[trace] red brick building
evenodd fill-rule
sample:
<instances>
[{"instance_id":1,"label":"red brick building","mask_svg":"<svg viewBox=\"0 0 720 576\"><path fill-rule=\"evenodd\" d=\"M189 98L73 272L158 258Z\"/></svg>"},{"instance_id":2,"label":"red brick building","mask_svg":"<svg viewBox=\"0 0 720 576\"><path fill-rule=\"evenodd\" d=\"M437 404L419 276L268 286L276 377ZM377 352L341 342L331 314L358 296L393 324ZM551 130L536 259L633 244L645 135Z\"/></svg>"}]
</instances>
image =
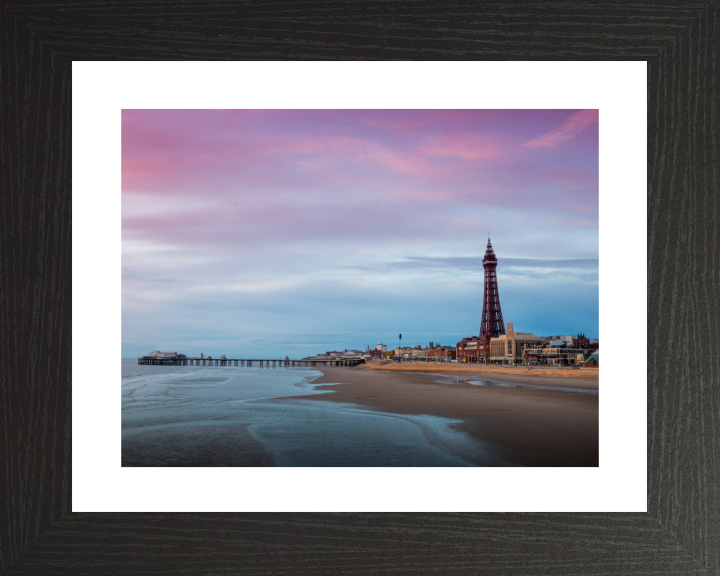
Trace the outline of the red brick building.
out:
<instances>
[{"instance_id":1,"label":"red brick building","mask_svg":"<svg viewBox=\"0 0 720 576\"><path fill-rule=\"evenodd\" d=\"M587 348L587 346L590 342L588 338L583 335L585 334L578 334L572 341L572 347L577 348Z\"/></svg>"},{"instance_id":2,"label":"red brick building","mask_svg":"<svg viewBox=\"0 0 720 576\"><path fill-rule=\"evenodd\" d=\"M572 343L572 347L587 350L599 350L599 343L595 342L591 342L584 334L578 334L576 338L573 338Z\"/></svg>"},{"instance_id":3,"label":"red brick building","mask_svg":"<svg viewBox=\"0 0 720 576\"><path fill-rule=\"evenodd\" d=\"M425 357L426 361L448 361L456 358L456 351L455 347L435 345L431 342L430 347L425 350Z\"/></svg>"},{"instance_id":4,"label":"red brick building","mask_svg":"<svg viewBox=\"0 0 720 576\"><path fill-rule=\"evenodd\" d=\"M456 344L456 358L461 362L469 362L473 363L482 362L486 362L489 357L490 347L490 336L474 336L471 338L465 338L460 342Z\"/></svg>"}]
</instances>

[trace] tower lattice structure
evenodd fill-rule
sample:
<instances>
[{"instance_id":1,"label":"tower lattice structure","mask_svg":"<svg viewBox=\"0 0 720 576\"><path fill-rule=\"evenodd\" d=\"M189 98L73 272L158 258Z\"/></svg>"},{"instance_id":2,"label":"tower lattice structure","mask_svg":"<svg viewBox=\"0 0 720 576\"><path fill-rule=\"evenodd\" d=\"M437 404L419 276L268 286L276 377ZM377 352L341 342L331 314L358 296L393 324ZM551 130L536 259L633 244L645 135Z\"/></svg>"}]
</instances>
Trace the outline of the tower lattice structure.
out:
<instances>
[{"instance_id":1,"label":"tower lattice structure","mask_svg":"<svg viewBox=\"0 0 720 576\"><path fill-rule=\"evenodd\" d=\"M482 318L480 330L480 337L497 337L506 333L502 315L497 284L496 270L497 266L497 259L494 252L489 237L486 252L483 259L484 275L484 294Z\"/></svg>"}]
</instances>

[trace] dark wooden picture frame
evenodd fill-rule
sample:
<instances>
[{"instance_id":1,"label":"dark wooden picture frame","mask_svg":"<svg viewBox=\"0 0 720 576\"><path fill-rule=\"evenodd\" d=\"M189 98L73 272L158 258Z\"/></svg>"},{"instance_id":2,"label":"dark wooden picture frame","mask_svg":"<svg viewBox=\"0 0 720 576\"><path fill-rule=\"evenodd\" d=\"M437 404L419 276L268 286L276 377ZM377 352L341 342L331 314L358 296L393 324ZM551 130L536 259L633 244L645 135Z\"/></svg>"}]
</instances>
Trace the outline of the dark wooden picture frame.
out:
<instances>
[{"instance_id":1,"label":"dark wooden picture frame","mask_svg":"<svg viewBox=\"0 0 720 576\"><path fill-rule=\"evenodd\" d=\"M0 188L3 200L0 225L0 335L0 449L0 572L4 574L232 574L443 573L538 575L593 574L720 574L720 357L714 349L719 321L720 30L719 1L647 2L427 3L328 3L150 2L32 3L9 0L0 5ZM85 514L71 512L71 333L72 307L71 234L71 69L73 60L386 59L493 60L642 60L648 67L648 513L631 514L230 514ZM645 327L622 325L622 319L608 319L604 326L632 344L632 333ZM462 487L475 490L492 490L487 486Z\"/></svg>"}]
</instances>

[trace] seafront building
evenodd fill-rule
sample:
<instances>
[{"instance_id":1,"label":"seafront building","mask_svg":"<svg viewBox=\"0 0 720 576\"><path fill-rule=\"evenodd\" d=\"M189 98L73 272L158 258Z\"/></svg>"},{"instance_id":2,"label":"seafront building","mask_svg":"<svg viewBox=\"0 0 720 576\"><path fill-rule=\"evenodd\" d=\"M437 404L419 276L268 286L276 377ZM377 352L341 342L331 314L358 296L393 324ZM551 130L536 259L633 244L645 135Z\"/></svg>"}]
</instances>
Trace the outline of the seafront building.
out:
<instances>
[{"instance_id":1,"label":"seafront building","mask_svg":"<svg viewBox=\"0 0 720 576\"><path fill-rule=\"evenodd\" d=\"M424 357L426 361L435 362L446 362L454 360L456 357L456 346L444 346L430 342L429 347L425 349L425 353Z\"/></svg>"},{"instance_id":2,"label":"seafront building","mask_svg":"<svg viewBox=\"0 0 720 576\"><path fill-rule=\"evenodd\" d=\"M513 364L522 362L524 355L526 349L533 347L543 347L546 341L541 337L531 333L519 332L514 331L512 322L508 322L507 327L507 333L490 340L490 361L496 363L508 363Z\"/></svg>"},{"instance_id":3,"label":"seafront building","mask_svg":"<svg viewBox=\"0 0 720 576\"><path fill-rule=\"evenodd\" d=\"M573 335L558 335L556 336L547 336L543 338L548 346L573 346Z\"/></svg>"},{"instance_id":4,"label":"seafront building","mask_svg":"<svg viewBox=\"0 0 720 576\"><path fill-rule=\"evenodd\" d=\"M381 344L372 349L368 344L365 356L369 358L376 358L380 359L383 358L383 347L386 351L386 346Z\"/></svg>"},{"instance_id":5,"label":"seafront building","mask_svg":"<svg viewBox=\"0 0 720 576\"><path fill-rule=\"evenodd\" d=\"M584 349L561 346L538 346L525 349L523 357L526 363L530 364L551 365L576 365L584 362Z\"/></svg>"},{"instance_id":6,"label":"seafront building","mask_svg":"<svg viewBox=\"0 0 720 576\"><path fill-rule=\"evenodd\" d=\"M460 342L456 344L456 358L462 362L487 362L489 355L489 347L490 337L486 336L480 337L474 336L470 338L465 338Z\"/></svg>"},{"instance_id":7,"label":"seafront building","mask_svg":"<svg viewBox=\"0 0 720 576\"><path fill-rule=\"evenodd\" d=\"M572 347L590 350L595 350L599 349L599 340L595 339L591 341L583 334L578 334L572 341Z\"/></svg>"}]
</instances>

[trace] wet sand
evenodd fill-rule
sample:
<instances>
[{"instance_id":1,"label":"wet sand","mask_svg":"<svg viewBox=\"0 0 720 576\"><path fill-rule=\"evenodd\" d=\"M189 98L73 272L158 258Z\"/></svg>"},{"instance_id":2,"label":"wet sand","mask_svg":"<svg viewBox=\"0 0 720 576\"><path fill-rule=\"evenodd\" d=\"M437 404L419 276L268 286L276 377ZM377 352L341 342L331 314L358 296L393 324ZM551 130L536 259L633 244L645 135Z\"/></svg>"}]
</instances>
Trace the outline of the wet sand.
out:
<instances>
[{"instance_id":1,"label":"wet sand","mask_svg":"<svg viewBox=\"0 0 720 576\"><path fill-rule=\"evenodd\" d=\"M298 397L315 401L351 403L376 411L399 414L420 414L443 417L461 422L452 426L466 433L485 447L490 446L497 456L497 462L528 466L598 466L598 395L526 388L476 386L465 383L448 383L448 378L402 370L386 371L363 368L348 368L322 367L323 376L311 381L320 390L333 390L332 394ZM566 377L536 376L509 373L491 374L494 380L510 379L519 384L567 387L579 387L575 381L571 383ZM577 378L589 388L597 386L597 379ZM445 366L432 366L435 372L446 372ZM467 380L484 379L474 375Z\"/></svg>"},{"instance_id":2,"label":"wet sand","mask_svg":"<svg viewBox=\"0 0 720 576\"><path fill-rule=\"evenodd\" d=\"M244 467L275 466L274 455L266 449L262 443L254 439L248 429L250 423L236 423L219 420L215 421L186 422L142 427L126 430L123 435L122 467Z\"/></svg>"},{"instance_id":3,"label":"wet sand","mask_svg":"<svg viewBox=\"0 0 720 576\"><path fill-rule=\"evenodd\" d=\"M514 373L459 373L445 370L444 367L438 367L434 372L422 372L423 375L441 375L448 380L463 382L464 381L476 381L523 386L556 387L595 391L599 390L599 380L596 374L594 378L586 377L576 377L570 376L556 377L545 375L530 375ZM394 371L388 371L385 373L394 373Z\"/></svg>"}]
</instances>

